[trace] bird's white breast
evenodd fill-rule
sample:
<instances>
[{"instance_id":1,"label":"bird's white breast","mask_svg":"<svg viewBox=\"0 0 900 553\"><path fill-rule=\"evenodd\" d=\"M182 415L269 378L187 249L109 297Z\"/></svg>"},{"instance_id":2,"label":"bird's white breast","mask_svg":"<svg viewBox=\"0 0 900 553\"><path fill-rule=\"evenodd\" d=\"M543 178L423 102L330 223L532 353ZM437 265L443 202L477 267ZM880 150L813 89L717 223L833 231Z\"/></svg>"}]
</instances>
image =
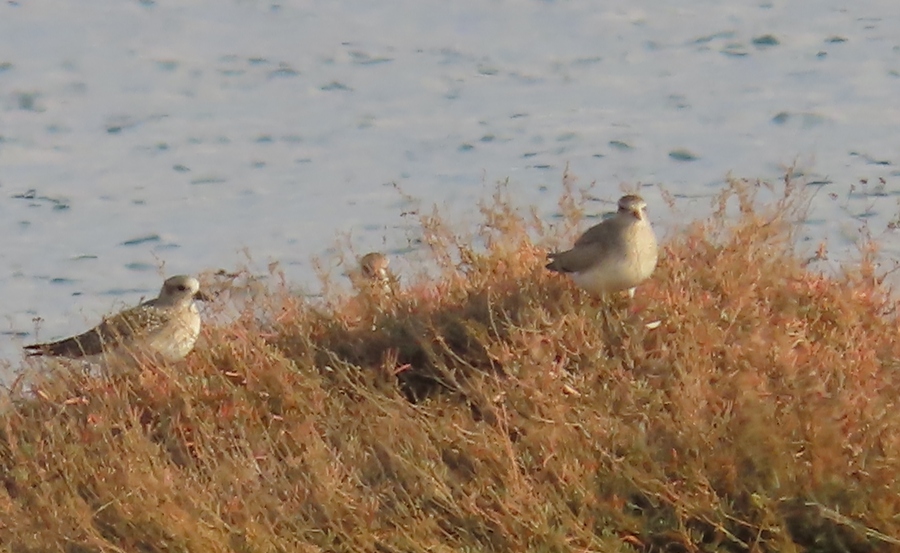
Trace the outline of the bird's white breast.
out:
<instances>
[{"instance_id":1,"label":"bird's white breast","mask_svg":"<svg viewBox=\"0 0 900 553\"><path fill-rule=\"evenodd\" d=\"M189 308L181 310L173 316L165 327L161 328L149 341L148 350L168 361L177 361L187 356L193 348L195 344L200 331L201 321L199 313L195 304L191 303Z\"/></svg>"},{"instance_id":2,"label":"bird's white breast","mask_svg":"<svg viewBox=\"0 0 900 553\"><path fill-rule=\"evenodd\" d=\"M621 240L626 245L624 250L610 250L610 253L585 270L572 274L573 281L580 287L594 295L600 295L633 288L651 276L657 264L657 242L651 226L645 219L635 222L624 230Z\"/></svg>"}]
</instances>

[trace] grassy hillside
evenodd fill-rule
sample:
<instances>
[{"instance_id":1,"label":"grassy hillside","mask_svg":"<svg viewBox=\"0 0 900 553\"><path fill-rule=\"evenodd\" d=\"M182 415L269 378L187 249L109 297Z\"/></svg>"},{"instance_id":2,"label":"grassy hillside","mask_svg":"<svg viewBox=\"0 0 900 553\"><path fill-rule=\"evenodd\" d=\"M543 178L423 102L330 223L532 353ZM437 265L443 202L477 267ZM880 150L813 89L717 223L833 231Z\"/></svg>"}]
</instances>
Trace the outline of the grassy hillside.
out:
<instances>
[{"instance_id":1,"label":"grassy hillside","mask_svg":"<svg viewBox=\"0 0 900 553\"><path fill-rule=\"evenodd\" d=\"M736 183L719 197L717 215L689 226L666 240L659 268L635 296L595 300L543 269L546 250L571 241L573 228L550 228L530 214L514 210L502 191L482 207L483 226L473 235L459 235L436 214L422 217L422 233L441 275L430 280L407 275L393 291L373 290L311 302L274 288L233 322L207 325L197 349L180 365L111 369L99 376L52 365L13 388L0 415L0 539L7 551L361 552L778 551L854 552L900 550L900 348L894 302L878 281L867 258L838 278L811 272L792 246L792 219L804 201L788 181L781 198L760 206L752 184ZM570 193L560 200L565 220L578 221L580 200Z\"/></svg>"}]
</instances>

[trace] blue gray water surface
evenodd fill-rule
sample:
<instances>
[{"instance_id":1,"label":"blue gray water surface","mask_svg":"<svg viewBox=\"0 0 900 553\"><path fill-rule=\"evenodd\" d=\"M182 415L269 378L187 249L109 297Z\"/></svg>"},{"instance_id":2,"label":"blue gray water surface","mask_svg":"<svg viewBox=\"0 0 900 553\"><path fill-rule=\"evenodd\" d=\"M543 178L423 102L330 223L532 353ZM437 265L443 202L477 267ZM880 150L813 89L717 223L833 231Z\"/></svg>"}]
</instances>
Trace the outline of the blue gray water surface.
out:
<instances>
[{"instance_id":1,"label":"blue gray water surface","mask_svg":"<svg viewBox=\"0 0 900 553\"><path fill-rule=\"evenodd\" d=\"M776 180L787 166L796 165L800 180L817 189L804 240L827 240L836 254L851 256L864 226L884 241L886 258L897 258L896 233L888 228L900 211L900 3L890 0L693 1L679 7L670 2L479 0L313 1L199 0L191 2L100 0L81 2L11 0L0 5L0 271L0 358L15 359L21 344L35 339L35 317L41 317L41 340L78 332L105 313L155 293L165 275L242 265L248 253L259 267L276 260L294 282L314 287L311 255L329 260L338 235L345 235L357 250L409 251L409 222L400 214L411 208L396 189L474 222L472 205L507 177L518 201L553 219L565 166L600 199L616 200L623 186L642 186L656 225L673 230L682 220L704 216L728 175ZM663 206L659 186L679 197L675 215ZM612 208L597 201L595 212Z\"/></svg>"}]
</instances>

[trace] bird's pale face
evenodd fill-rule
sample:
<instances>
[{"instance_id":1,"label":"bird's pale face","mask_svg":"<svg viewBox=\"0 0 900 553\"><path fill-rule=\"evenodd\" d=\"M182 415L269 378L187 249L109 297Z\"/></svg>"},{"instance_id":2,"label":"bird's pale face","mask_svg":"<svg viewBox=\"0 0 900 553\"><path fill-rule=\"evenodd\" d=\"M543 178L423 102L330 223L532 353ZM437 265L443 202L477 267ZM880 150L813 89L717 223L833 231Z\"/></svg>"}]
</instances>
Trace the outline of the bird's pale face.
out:
<instances>
[{"instance_id":1,"label":"bird's pale face","mask_svg":"<svg viewBox=\"0 0 900 553\"><path fill-rule=\"evenodd\" d=\"M646 220L646 210L647 204L640 196L634 195L628 195L621 197L618 203L619 213L629 214L640 220Z\"/></svg>"},{"instance_id":2,"label":"bird's pale face","mask_svg":"<svg viewBox=\"0 0 900 553\"><path fill-rule=\"evenodd\" d=\"M159 296L161 301L166 304L177 305L188 304L194 300L199 300L203 301L208 300L208 296L200 291L200 285L198 280L193 277L181 275L171 277L165 281Z\"/></svg>"}]
</instances>

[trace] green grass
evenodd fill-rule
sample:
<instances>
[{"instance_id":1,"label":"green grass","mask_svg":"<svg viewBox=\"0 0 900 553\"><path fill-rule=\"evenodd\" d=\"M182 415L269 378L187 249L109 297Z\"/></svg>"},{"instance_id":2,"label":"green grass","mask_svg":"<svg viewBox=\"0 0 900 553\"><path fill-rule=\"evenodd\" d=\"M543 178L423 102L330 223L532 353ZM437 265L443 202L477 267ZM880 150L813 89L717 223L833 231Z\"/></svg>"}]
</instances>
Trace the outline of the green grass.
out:
<instances>
[{"instance_id":1,"label":"green grass","mask_svg":"<svg viewBox=\"0 0 900 553\"><path fill-rule=\"evenodd\" d=\"M593 299L543 268L546 249L569 243L581 203L568 182L560 204L567 228L549 228L533 214L515 209L502 189L482 206L483 224L474 234L462 234L435 214L422 217L422 234L440 274L435 278L408 276L391 293L372 290L310 302L276 286L233 322L206 325L197 348L184 363L106 371L98 376L51 365L12 388L0 417L0 544L12 552L182 551L186 552L641 551L880 551L900 549L900 416L900 350L895 301L874 275L873 251L838 277L813 273L793 247L793 221L805 200L788 180L774 202L760 204L753 184L736 182L718 198L716 214L679 231L666 240L659 268L634 298Z\"/></svg>"}]
</instances>

